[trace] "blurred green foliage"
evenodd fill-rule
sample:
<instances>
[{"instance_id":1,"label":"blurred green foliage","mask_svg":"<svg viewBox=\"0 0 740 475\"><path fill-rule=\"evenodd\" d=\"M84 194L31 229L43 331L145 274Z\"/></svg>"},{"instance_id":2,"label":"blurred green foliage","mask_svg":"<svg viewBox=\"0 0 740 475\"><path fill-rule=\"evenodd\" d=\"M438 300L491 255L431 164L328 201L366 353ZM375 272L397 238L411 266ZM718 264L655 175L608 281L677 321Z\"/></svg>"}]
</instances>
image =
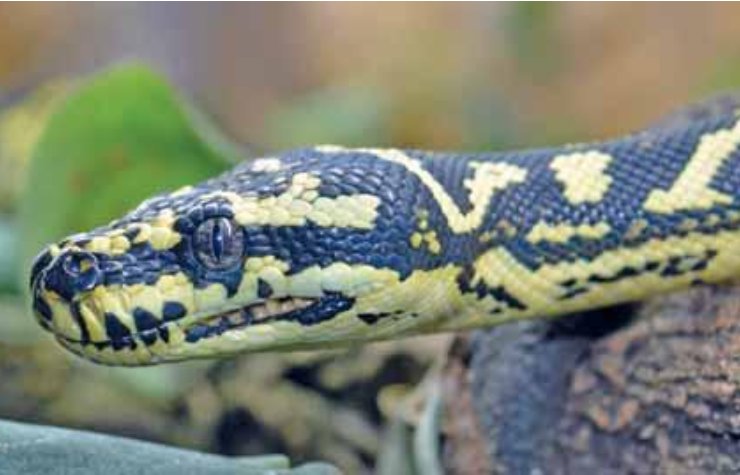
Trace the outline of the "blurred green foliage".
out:
<instances>
[{"instance_id":1,"label":"blurred green foliage","mask_svg":"<svg viewBox=\"0 0 740 475\"><path fill-rule=\"evenodd\" d=\"M338 144L346 146L379 146L389 137L388 122L388 107L379 91L364 87L334 87L314 92L275 110L267 122L267 143L274 148L286 148L304 146L312 146L316 144Z\"/></svg>"},{"instance_id":2,"label":"blurred green foliage","mask_svg":"<svg viewBox=\"0 0 740 475\"><path fill-rule=\"evenodd\" d=\"M562 55L558 54L558 36L554 29L556 24L553 17L557 10L552 4L545 2L524 2L513 4L508 14L508 19L505 23L507 32L511 39L505 43L514 50L512 57L516 59L524 71L531 73L530 78L541 77L542 82L547 82L549 78L546 74L554 72L561 63Z\"/></svg>"},{"instance_id":3,"label":"blurred green foliage","mask_svg":"<svg viewBox=\"0 0 740 475\"><path fill-rule=\"evenodd\" d=\"M697 98L712 94L717 94L717 91L736 91L740 82L740 52L732 55L722 56L716 60L714 65L706 70L703 75L704 76L697 86L698 91Z\"/></svg>"}]
</instances>

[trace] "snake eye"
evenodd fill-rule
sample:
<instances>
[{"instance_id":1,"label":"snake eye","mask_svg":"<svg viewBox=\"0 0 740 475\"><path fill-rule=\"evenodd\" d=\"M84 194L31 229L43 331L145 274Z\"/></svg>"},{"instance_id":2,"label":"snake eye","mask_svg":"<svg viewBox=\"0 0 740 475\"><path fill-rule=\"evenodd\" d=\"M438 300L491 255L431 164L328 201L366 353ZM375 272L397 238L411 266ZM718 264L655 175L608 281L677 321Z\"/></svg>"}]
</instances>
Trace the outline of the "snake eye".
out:
<instances>
[{"instance_id":1,"label":"snake eye","mask_svg":"<svg viewBox=\"0 0 740 475\"><path fill-rule=\"evenodd\" d=\"M198 260L209 269L216 270L229 269L241 263L243 254L244 233L240 226L228 218L220 217L206 220L198 226L195 232L195 250Z\"/></svg>"}]
</instances>

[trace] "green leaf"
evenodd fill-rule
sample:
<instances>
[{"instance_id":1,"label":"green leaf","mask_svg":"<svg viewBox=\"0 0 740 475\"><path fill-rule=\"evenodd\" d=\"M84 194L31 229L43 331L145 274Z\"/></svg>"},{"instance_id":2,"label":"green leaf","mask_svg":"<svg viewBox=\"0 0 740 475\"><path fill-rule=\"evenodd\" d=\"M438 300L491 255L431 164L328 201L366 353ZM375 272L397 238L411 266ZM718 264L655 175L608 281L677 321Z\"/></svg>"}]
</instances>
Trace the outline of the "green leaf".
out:
<instances>
[{"instance_id":1,"label":"green leaf","mask_svg":"<svg viewBox=\"0 0 740 475\"><path fill-rule=\"evenodd\" d=\"M107 71L83 84L64 101L51 117L34 151L20 209L21 263L27 268L34 255L46 244L70 234L89 230L120 216L143 200L158 192L194 183L214 175L228 167L233 151L209 129L204 133L193 125L190 110L164 80L143 66L127 65Z\"/></svg>"}]
</instances>

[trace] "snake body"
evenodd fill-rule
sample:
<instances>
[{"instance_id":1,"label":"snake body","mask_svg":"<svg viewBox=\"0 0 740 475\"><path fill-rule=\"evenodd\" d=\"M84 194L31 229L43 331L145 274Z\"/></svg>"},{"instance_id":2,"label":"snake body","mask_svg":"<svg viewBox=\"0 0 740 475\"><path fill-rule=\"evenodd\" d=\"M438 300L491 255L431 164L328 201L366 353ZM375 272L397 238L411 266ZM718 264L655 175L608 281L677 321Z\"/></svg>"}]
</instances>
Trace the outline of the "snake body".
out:
<instances>
[{"instance_id":1,"label":"snake body","mask_svg":"<svg viewBox=\"0 0 740 475\"><path fill-rule=\"evenodd\" d=\"M523 151L482 154L454 154L392 149L348 149L336 146L305 148L242 163L222 176L149 199L123 218L91 232L75 235L47 247L35 261L31 274L34 314L66 349L106 365L138 365L255 351L324 348L419 334L489 326L519 319L553 316L630 301L698 284L724 281L740 274L740 124L734 105L721 102L688 110L647 130L611 141Z\"/></svg>"}]
</instances>

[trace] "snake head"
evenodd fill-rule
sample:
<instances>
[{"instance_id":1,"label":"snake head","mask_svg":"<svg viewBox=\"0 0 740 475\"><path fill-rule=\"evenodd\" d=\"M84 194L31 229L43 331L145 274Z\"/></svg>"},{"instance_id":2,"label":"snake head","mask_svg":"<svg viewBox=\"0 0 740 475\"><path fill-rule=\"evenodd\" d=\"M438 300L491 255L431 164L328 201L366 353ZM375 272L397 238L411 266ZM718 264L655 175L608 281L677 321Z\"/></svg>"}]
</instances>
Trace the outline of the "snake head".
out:
<instances>
[{"instance_id":1,"label":"snake head","mask_svg":"<svg viewBox=\"0 0 740 475\"><path fill-rule=\"evenodd\" d=\"M315 151L297 151L282 157L258 160L241 165L229 173L203 183L149 199L123 218L90 232L69 237L45 249L33 264L30 283L36 319L66 348L89 359L106 364L140 365L200 357L213 357L247 351L323 348L369 339L386 338L400 331L393 324L402 314L420 305L417 297L399 285L412 267L407 224L415 221L410 211L397 208L398 173L394 174L361 153L350 167L345 156L322 157Z\"/></svg>"}]
</instances>

